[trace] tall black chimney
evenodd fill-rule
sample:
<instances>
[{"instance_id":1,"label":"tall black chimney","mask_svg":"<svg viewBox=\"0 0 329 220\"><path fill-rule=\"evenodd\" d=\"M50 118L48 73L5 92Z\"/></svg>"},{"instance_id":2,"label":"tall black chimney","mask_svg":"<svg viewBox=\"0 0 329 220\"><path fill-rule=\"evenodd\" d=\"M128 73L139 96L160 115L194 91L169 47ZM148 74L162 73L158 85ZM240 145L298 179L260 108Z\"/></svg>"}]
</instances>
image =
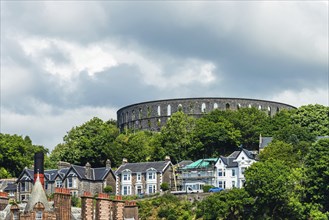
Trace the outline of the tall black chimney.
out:
<instances>
[{"instance_id":1,"label":"tall black chimney","mask_svg":"<svg viewBox=\"0 0 329 220\"><path fill-rule=\"evenodd\" d=\"M39 178L42 185L44 188L44 153L42 152L38 152L40 153L35 153L34 158L34 183L36 180L39 173Z\"/></svg>"}]
</instances>

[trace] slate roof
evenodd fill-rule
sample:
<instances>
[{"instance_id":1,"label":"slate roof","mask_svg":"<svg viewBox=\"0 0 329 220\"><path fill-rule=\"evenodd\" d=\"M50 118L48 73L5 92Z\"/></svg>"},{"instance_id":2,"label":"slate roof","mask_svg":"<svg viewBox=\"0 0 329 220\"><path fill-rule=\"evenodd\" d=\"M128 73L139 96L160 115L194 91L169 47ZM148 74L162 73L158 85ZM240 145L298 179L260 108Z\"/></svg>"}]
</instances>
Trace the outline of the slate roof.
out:
<instances>
[{"instance_id":1,"label":"slate roof","mask_svg":"<svg viewBox=\"0 0 329 220\"><path fill-rule=\"evenodd\" d=\"M104 167L96 168L90 168L91 170L91 179L87 178L86 174L86 170L85 166L71 165L70 169L66 172L66 176L71 170L75 170L74 171L80 179L85 180L99 181L103 181L110 171L113 175L115 175L112 169Z\"/></svg>"},{"instance_id":2,"label":"slate roof","mask_svg":"<svg viewBox=\"0 0 329 220\"><path fill-rule=\"evenodd\" d=\"M68 168L63 168L59 170L55 169L50 170L46 170L44 171L44 175L47 181L50 182L54 182L55 180L58 176L62 179L69 173L69 171L73 169L74 171L80 179L88 180L88 179L85 174L86 173L85 168L84 166L72 165ZM106 176L110 171L114 175L113 171L112 170L105 167L100 167L102 168L91 168L92 175L90 180L97 181L103 181ZM25 168L23 172L20 175L17 181L17 182L22 181L30 181L34 179L34 170ZM28 177L21 177L26 173Z\"/></svg>"},{"instance_id":3,"label":"slate roof","mask_svg":"<svg viewBox=\"0 0 329 220\"><path fill-rule=\"evenodd\" d=\"M220 157L225 165L227 165L228 168L233 167L238 167L238 163L233 161L235 160L238 155L236 155L236 157L222 157L222 156ZM237 151L237 152L241 153L238 151Z\"/></svg>"},{"instance_id":4,"label":"slate roof","mask_svg":"<svg viewBox=\"0 0 329 220\"><path fill-rule=\"evenodd\" d=\"M131 171L133 173L145 173L148 169L153 168L159 172L161 172L172 162L168 161L159 161L157 162L149 162L131 163L126 163L122 165L117 169L116 174L116 175L120 175L122 172L123 171L127 169Z\"/></svg>"},{"instance_id":5,"label":"slate roof","mask_svg":"<svg viewBox=\"0 0 329 220\"><path fill-rule=\"evenodd\" d=\"M17 190L17 184L12 182L10 182L10 184L9 182L5 188L4 187L4 192L15 191Z\"/></svg>"},{"instance_id":6,"label":"slate roof","mask_svg":"<svg viewBox=\"0 0 329 220\"><path fill-rule=\"evenodd\" d=\"M259 146L259 150L261 150L265 148L271 141L272 143L272 139L274 138L270 137L261 137L260 140Z\"/></svg>"}]
</instances>

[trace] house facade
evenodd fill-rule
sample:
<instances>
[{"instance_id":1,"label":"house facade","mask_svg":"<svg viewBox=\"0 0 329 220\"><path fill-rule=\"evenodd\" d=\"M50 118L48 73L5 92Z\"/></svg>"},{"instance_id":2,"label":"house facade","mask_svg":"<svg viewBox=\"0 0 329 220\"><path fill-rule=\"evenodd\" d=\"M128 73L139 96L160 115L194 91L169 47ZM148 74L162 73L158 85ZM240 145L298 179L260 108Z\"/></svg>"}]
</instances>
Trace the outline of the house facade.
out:
<instances>
[{"instance_id":1,"label":"house facade","mask_svg":"<svg viewBox=\"0 0 329 220\"><path fill-rule=\"evenodd\" d=\"M256 158L256 154L252 152L245 149L241 149L240 151L235 151L230 155L226 157L219 157L215 165L216 169L215 179L216 179L214 186L220 187L224 189L238 188L242 188L244 184L245 180L244 173L247 168L252 164L257 161Z\"/></svg>"},{"instance_id":2,"label":"house facade","mask_svg":"<svg viewBox=\"0 0 329 220\"><path fill-rule=\"evenodd\" d=\"M128 163L126 159L123 160L123 164L117 169L116 174L116 195L131 195L152 194L157 193L161 191L160 187L162 183L168 183L171 188L173 183L172 163L167 156L165 161L151 162L132 163Z\"/></svg>"},{"instance_id":3,"label":"house facade","mask_svg":"<svg viewBox=\"0 0 329 220\"><path fill-rule=\"evenodd\" d=\"M178 169L177 182L179 183L178 190L182 190L184 191L188 188L194 190L192 191L201 192L204 185L211 185L225 189L230 189L235 187L239 188L243 187L245 180L244 173L247 168L253 163L257 161L255 153L242 148L240 151L235 151L230 155L226 157L213 158L201 159L187 165L182 168Z\"/></svg>"},{"instance_id":4,"label":"house facade","mask_svg":"<svg viewBox=\"0 0 329 220\"><path fill-rule=\"evenodd\" d=\"M83 195L84 190L95 194L103 191L103 188L107 186L111 186L114 191L116 186L115 181L115 175L111 168L111 162L108 160L105 167L96 168L92 168L88 162L85 166L72 165L68 163L64 162L59 162L58 169L48 170L44 170L44 189L47 195L51 195L55 192L55 188L68 188L73 196L79 196ZM32 190L34 179L34 170L25 168L20 175L17 180L17 201L28 201Z\"/></svg>"}]
</instances>

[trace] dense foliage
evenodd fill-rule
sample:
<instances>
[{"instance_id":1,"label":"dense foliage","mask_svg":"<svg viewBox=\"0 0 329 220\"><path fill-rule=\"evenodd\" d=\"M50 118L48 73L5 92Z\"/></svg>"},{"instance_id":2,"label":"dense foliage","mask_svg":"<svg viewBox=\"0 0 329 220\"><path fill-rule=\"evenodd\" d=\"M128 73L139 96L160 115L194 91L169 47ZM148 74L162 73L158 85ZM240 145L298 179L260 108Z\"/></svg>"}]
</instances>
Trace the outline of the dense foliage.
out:
<instances>
[{"instance_id":1,"label":"dense foliage","mask_svg":"<svg viewBox=\"0 0 329 220\"><path fill-rule=\"evenodd\" d=\"M248 149L257 149L260 135L273 137L273 141L259 154L259 162L253 164L245 173L246 180L245 189L234 189L214 194L199 203L194 203L184 200L180 200L170 194L154 199L139 202L141 219L302 219L329 219L329 163L329 139L317 140L317 136L324 136L329 135L329 107L318 105L308 105L292 110L283 110L271 118L264 112L254 108L242 108L236 111L226 111L216 110L204 115L204 117L196 119L179 111L173 114L161 131L156 133L147 131L126 130L120 134L115 121L103 121L98 118L93 118L89 121L68 131L63 139L63 143L58 144L51 153L50 157L45 158L47 168L56 167L57 161L64 161L80 165L84 165L88 162L94 167L104 166L107 159L111 159L112 167L119 167L123 158L127 158L129 162L164 160L165 156L170 156L173 163L183 160L195 160L203 158L229 154L241 145ZM0 134L0 178L14 176L18 176L24 167L33 165L33 153L40 151L48 152L41 146L35 146L28 137L14 135Z\"/></svg>"},{"instance_id":2,"label":"dense foliage","mask_svg":"<svg viewBox=\"0 0 329 220\"><path fill-rule=\"evenodd\" d=\"M27 166L31 167L33 163L34 157L34 153L38 152L42 152L46 153L48 152L44 147L40 146L33 145L32 142L28 136L24 137L16 135L2 134L0 132L0 178L17 177L21 173L23 169Z\"/></svg>"}]
</instances>

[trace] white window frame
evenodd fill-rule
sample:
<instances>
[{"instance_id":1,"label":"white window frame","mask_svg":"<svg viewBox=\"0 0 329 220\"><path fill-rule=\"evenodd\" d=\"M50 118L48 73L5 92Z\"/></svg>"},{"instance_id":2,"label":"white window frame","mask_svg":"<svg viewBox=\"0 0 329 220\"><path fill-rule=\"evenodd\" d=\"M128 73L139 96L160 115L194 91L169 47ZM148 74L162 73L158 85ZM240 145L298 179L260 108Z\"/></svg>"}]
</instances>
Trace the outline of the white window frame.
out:
<instances>
[{"instance_id":1,"label":"white window frame","mask_svg":"<svg viewBox=\"0 0 329 220\"><path fill-rule=\"evenodd\" d=\"M232 175L233 177L236 176L236 173L235 169L232 169Z\"/></svg>"},{"instance_id":2,"label":"white window frame","mask_svg":"<svg viewBox=\"0 0 329 220\"><path fill-rule=\"evenodd\" d=\"M56 188L62 188L62 184L63 184L61 180L56 180Z\"/></svg>"},{"instance_id":3,"label":"white window frame","mask_svg":"<svg viewBox=\"0 0 329 220\"><path fill-rule=\"evenodd\" d=\"M157 187L156 189L156 184L148 184L147 187L147 192L148 194L152 194L156 193Z\"/></svg>"},{"instance_id":4,"label":"white window frame","mask_svg":"<svg viewBox=\"0 0 329 220\"><path fill-rule=\"evenodd\" d=\"M131 195L131 186L129 185L123 185L122 188L122 195Z\"/></svg>"},{"instance_id":5,"label":"white window frame","mask_svg":"<svg viewBox=\"0 0 329 220\"><path fill-rule=\"evenodd\" d=\"M150 180L156 180L156 172L154 171L149 171L147 174L147 179Z\"/></svg>"},{"instance_id":6,"label":"white window frame","mask_svg":"<svg viewBox=\"0 0 329 220\"><path fill-rule=\"evenodd\" d=\"M136 181L139 182L141 182L142 177L141 173L137 173L136 177Z\"/></svg>"}]
</instances>

